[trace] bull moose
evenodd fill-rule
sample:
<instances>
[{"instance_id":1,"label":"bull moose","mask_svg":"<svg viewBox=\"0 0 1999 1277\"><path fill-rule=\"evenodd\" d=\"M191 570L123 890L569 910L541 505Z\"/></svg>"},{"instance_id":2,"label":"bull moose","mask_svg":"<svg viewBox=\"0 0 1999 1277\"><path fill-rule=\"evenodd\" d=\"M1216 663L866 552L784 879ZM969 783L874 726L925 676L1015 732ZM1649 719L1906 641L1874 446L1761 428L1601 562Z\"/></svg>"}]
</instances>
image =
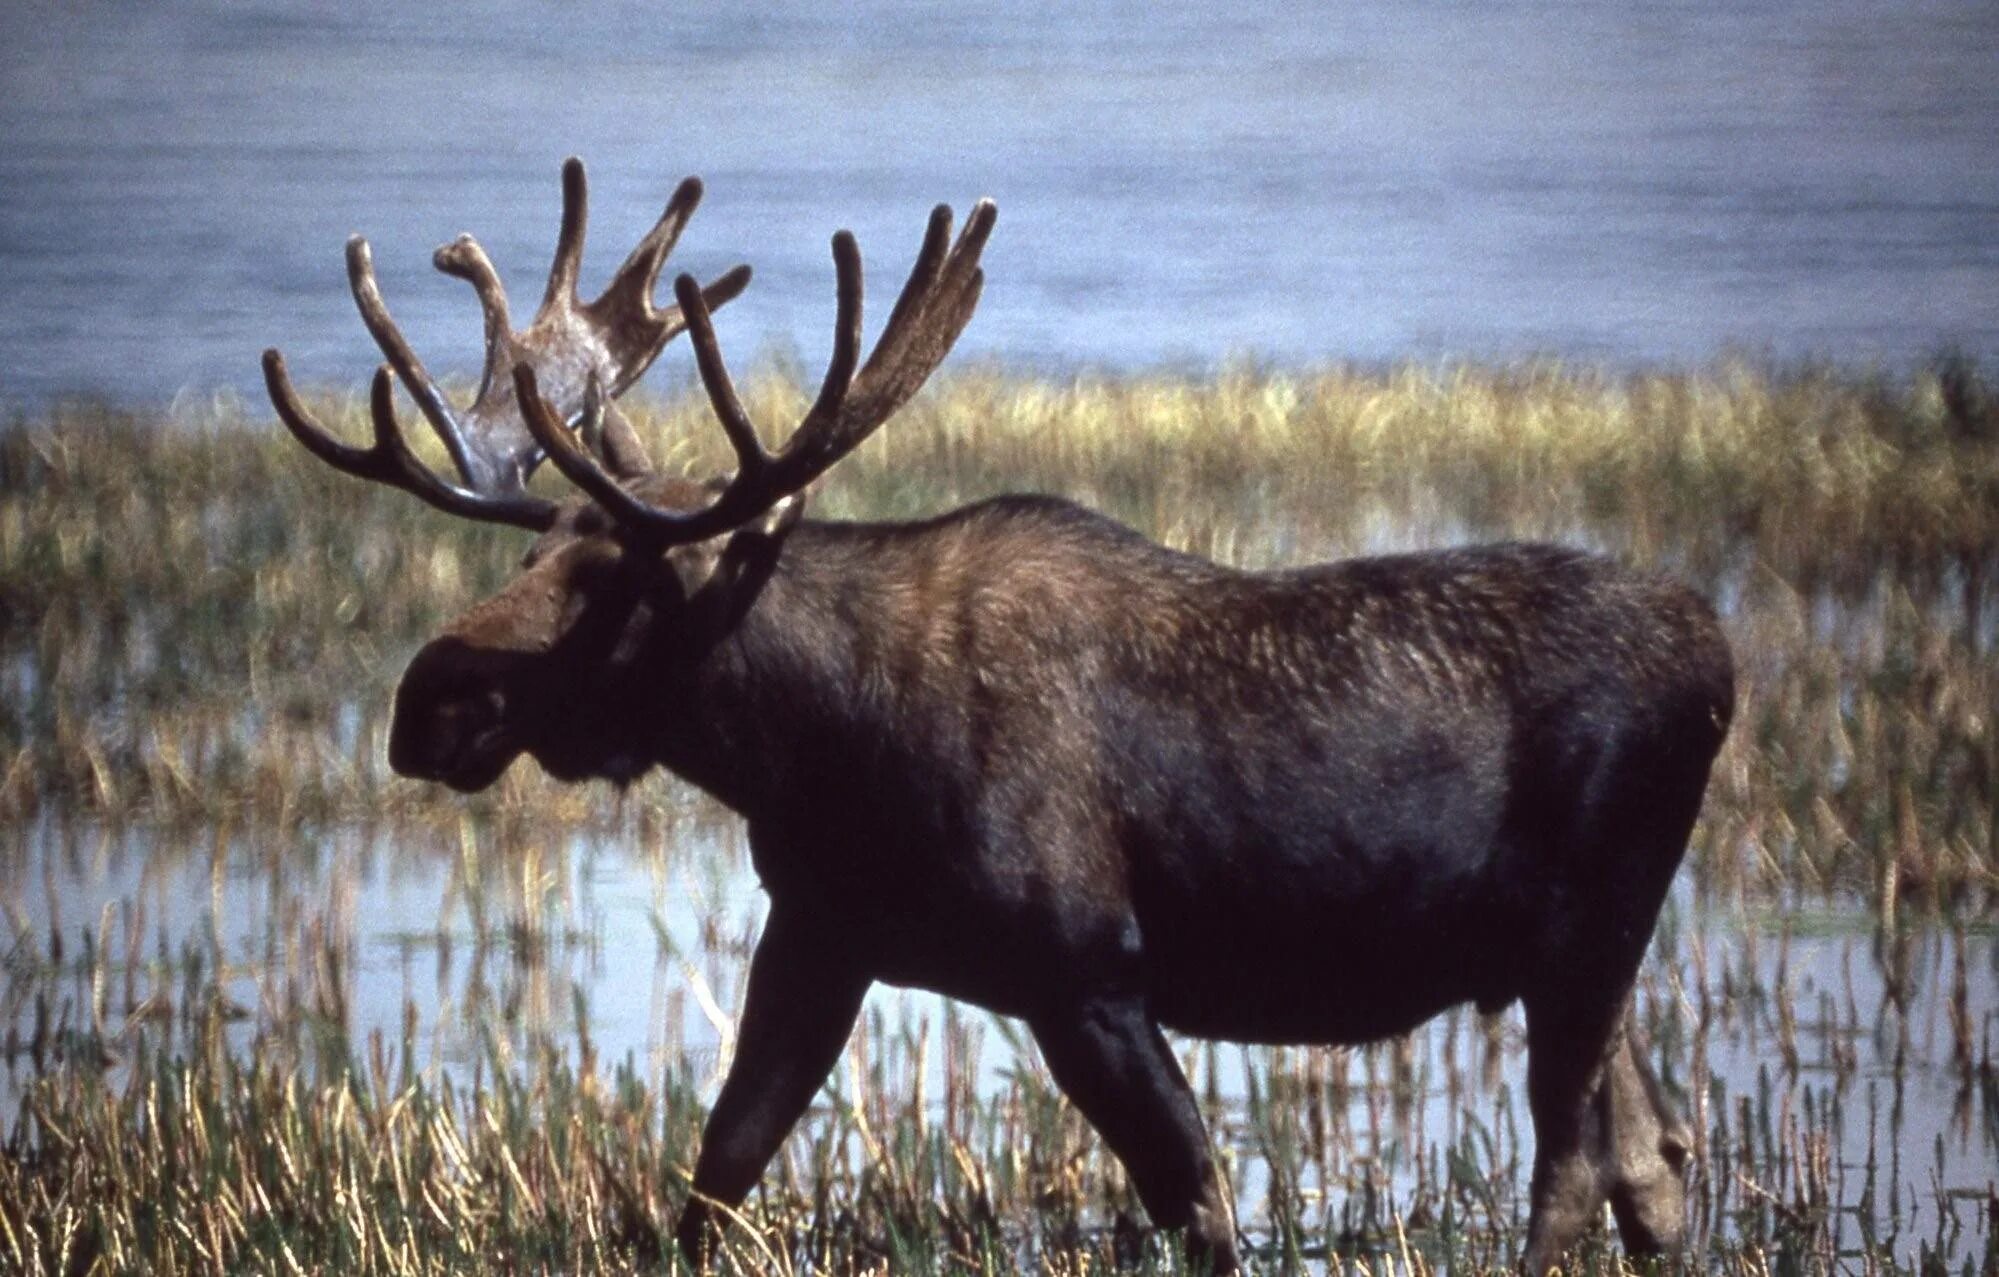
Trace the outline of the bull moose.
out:
<instances>
[{"instance_id":1,"label":"bull moose","mask_svg":"<svg viewBox=\"0 0 1999 1277\"><path fill-rule=\"evenodd\" d=\"M397 772L476 792L526 753L557 779L628 781L660 765L740 812L770 909L751 965L736 1054L707 1124L677 1241L697 1261L710 1251L721 1209L742 1201L835 1063L873 981L925 988L1026 1021L1056 1082L1122 1161L1156 1225L1186 1229L1190 1253L1224 1271L1239 1263L1231 1198L1163 1030L1253 1043L1363 1043L1405 1031L1454 1004L1524 1005L1535 1147L1525 1267L1544 1273L1608 1200L1627 1249L1654 1252L1681 1242L1687 1140L1627 1027L1633 980L1688 839L1733 708L1731 655L1710 606L1684 587L1566 547L1507 543L1246 573L1168 549L1091 510L1045 496L1002 496L916 522L822 522L802 517L808 487L911 399L973 314L995 206L980 201L954 240L950 209L936 208L906 287L863 363L860 255L851 234L836 234L837 324L824 385L785 445L767 452L724 367L710 313L747 284L747 267L703 287L682 274L665 309L651 299L662 264L701 193L690 178L596 302L575 296L585 223L585 174L570 160L555 265L535 321L515 333L492 263L469 236L438 252L437 266L473 283L486 314L485 376L471 409L454 411L390 320L359 236L347 248L352 292L387 361L373 377L371 447L344 444L312 420L274 349L263 365L278 417L309 450L343 471L401 487L440 509L538 532L518 577L418 651L397 690L388 759ZM656 471L613 400L682 329L737 463L727 480L703 483ZM392 371L443 439L459 483L418 461L395 416ZM560 504L524 486L545 456L583 495Z\"/></svg>"}]
</instances>

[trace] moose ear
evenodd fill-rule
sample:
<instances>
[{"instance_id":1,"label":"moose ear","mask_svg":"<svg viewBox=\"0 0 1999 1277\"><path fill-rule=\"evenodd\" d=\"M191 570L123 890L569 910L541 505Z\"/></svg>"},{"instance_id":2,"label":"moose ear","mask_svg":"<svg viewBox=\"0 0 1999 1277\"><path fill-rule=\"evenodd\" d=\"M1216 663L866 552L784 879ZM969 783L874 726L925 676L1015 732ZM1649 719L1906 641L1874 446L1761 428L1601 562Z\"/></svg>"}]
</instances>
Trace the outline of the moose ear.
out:
<instances>
[{"instance_id":1,"label":"moose ear","mask_svg":"<svg viewBox=\"0 0 1999 1277\"><path fill-rule=\"evenodd\" d=\"M612 474L619 479L627 481L648 476L654 472L654 467L632 424L613 401L606 405L601 443L602 454Z\"/></svg>"}]
</instances>

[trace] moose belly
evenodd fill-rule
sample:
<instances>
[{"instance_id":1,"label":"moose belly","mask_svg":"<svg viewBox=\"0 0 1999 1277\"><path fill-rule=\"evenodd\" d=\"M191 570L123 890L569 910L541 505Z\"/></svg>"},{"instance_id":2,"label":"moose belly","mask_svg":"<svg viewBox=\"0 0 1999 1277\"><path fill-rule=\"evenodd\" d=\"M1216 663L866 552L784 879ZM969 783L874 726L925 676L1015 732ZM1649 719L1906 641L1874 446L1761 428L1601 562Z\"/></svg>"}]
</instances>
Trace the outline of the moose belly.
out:
<instances>
[{"instance_id":1,"label":"moose belly","mask_svg":"<svg viewBox=\"0 0 1999 1277\"><path fill-rule=\"evenodd\" d=\"M1148 1001L1155 1016L1168 1028L1200 1037L1271 1044L1348 1044L1368 1042L1409 1030L1451 1006L1471 1002L1493 1010L1517 996L1519 943L1499 935L1482 919L1448 916L1386 918L1373 925L1344 910L1313 919L1267 917L1260 928L1214 927L1165 940L1147 936Z\"/></svg>"},{"instance_id":2,"label":"moose belly","mask_svg":"<svg viewBox=\"0 0 1999 1277\"><path fill-rule=\"evenodd\" d=\"M1547 884L1532 855L1503 834L1501 803L1459 775L1450 784L1409 784L1392 799L1342 805L1268 795L1253 815L1227 820L1182 819L1143 830L1127 844L1133 863L1133 905L1142 932L1151 1004L1162 1023L1198 1036L1273 1043L1357 1043L1404 1031L1452 1005L1470 1001L1492 1008L1513 1000L1546 928Z\"/></svg>"},{"instance_id":3,"label":"moose belly","mask_svg":"<svg viewBox=\"0 0 1999 1277\"><path fill-rule=\"evenodd\" d=\"M971 884L915 871L900 878L892 907L877 910L868 929L875 978L962 998L1004 1014L1025 1015L1075 996L1096 974L1114 980L1099 944L1113 930L1131 936L1152 1015L1173 1030L1207 1038L1264 1043L1359 1043L1403 1032L1456 1003L1500 1006L1513 999L1544 928L1514 877L1506 848L1473 841L1426 846L1338 843L1292 848L1253 843L1224 848L1183 841L1132 874L1127 895L1049 908L1049 892L1010 893L1005 909L988 881Z\"/></svg>"}]
</instances>

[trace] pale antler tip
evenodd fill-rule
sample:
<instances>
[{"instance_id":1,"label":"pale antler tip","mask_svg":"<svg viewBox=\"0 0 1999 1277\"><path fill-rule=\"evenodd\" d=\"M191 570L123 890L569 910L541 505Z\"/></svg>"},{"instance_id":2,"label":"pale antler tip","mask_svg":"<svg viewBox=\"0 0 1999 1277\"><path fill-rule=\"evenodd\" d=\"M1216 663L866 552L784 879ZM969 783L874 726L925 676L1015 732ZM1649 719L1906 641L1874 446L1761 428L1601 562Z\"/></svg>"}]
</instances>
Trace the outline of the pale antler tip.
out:
<instances>
[{"instance_id":1,"label":"pale antler tip","mask_svg":"<svg viewBox=\"0 0 1999 1277\"><path fill-rule=\"evenodd\" d=\"M458 274L464 270L467 257L478 248L475 238L467 231L459 235L450 242L437 248L433 253L433 267L441 272L449 274Z\"/></svg>"}]
</instances>

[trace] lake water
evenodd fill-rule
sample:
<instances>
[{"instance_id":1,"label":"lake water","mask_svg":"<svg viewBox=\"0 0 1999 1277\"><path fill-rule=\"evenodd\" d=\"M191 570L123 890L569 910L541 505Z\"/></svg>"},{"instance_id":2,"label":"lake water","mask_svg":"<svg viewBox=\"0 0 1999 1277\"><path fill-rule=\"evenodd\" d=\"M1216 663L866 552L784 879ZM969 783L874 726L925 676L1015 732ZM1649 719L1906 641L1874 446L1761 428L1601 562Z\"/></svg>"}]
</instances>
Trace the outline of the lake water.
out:
<instances>
[{"instance_id":1,"label":"lake water","mask_svg":"<svg viewBox=\"0 0 1999 1277\"><path fill-rule=\"evenodd\" d=\"M748 259L760 279L722 322L728 347L824 357L832 305L827 233L852 226L874 264L879 316L934 201L999 200L986 299L962 351L1034 369L1207 367L1234 355L1291 363L1536 355L1619 365L1697 362L1724 351L1900 365L1950 344L1987 359L1999 351L1999 15L1991 3L1606 6L1356 4L858 4L759 11L740 5L125 4L23 0L0 7L0 403L26 407L72 391L142 402L256 386L259 349L281 344L302 379L357 386L377 359L346 296L340 245L352 230L371 236L390 303L434 368L473 372L480 324L464 285L429 270L429 249L467 228L482 236L522 303L537 297L558 214L557 166L571 152L592 164L594 241L585 280L604 278L685 173L703 174L711 193L676 262L706 275ZM653 377L686 378L684 355Z\"/></svg>"}]
</instances>

